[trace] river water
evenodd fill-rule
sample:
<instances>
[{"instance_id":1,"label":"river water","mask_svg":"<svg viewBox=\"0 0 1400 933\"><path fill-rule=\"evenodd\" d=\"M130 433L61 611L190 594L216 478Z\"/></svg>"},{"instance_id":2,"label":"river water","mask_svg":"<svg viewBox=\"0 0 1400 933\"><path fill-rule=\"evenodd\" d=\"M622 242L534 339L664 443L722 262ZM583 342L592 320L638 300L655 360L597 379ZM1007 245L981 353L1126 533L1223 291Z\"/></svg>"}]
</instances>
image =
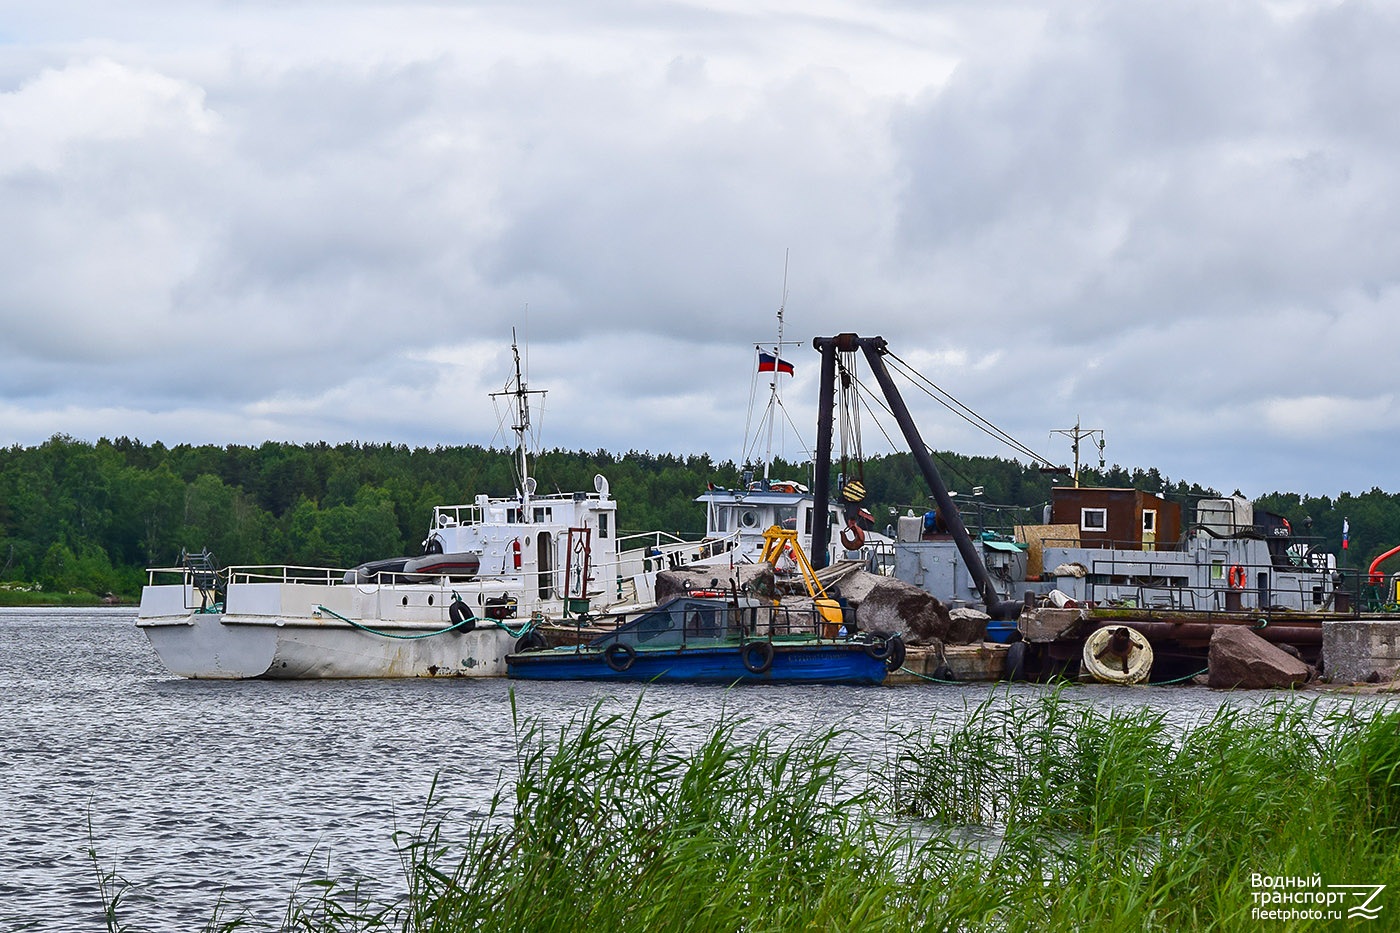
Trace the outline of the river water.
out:
<instances>
[{"instance_id":1,"label":"river water","mask_svg":"<svg viewBox=\"0 0 1400 933\"><path fill-rule=\"evenodd\" d=\"M516 751L511 692L520 716L554 728L599 703L610 711L666 712L673 731L702 737L721 715L750 717L754 725L806 732L838 725L855 734L851 754L877 769L887 750L885 732L957 720L982 700L1040 693L1042 686L936 685L878 688L652 686L514 682L496 679L260 682L187 681L169 676L137 627L132 609L0 609L0 911L0 931L104 929L98 874L91 857L129 882L119 913L130 929L155 933L200 929L221 899L272 925L282 916L300 878L362 879L366 892L384 899L400 888L400 869L391 834L416 827L436 775L448 818L444 835L483 812L503 775L509 777ZM1231 695L1195 688L1069 688L1075 696L1095 705L1153 705L1183 724L1196 721L1224 702L1258 702L1264 695Z\"/></svg>"}]
</instances>

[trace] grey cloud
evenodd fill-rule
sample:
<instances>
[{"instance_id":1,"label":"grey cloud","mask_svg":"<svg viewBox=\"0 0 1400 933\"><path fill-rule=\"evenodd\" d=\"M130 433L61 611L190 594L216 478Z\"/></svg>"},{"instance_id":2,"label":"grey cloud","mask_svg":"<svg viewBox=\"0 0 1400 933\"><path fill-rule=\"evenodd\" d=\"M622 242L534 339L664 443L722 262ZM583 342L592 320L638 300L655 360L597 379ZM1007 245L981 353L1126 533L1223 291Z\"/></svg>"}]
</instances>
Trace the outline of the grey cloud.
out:
<instances>
[{"instance_id":1,"label":"grey cloud","mask_svg":"<svg viewBox=\"0 0 1400 933\"><path fill-rule=\"evenodd\" d=\"M784 384L790 411L811 442L816 365L809 338L845 330L884 334L898 354L939 361L932 377L1036 449L1080 415L1108 431L1110 458L1217 485L1328 490L1343 477L1383 476L1393 418L1389 367L1357 364L1381 345L1397 308L1396 44L1400 15L1374 4L1301 4L1288 16L1263 3L835 4L818 16L677 6L205 4L155 20L63 1L20 22L0 57L0 126L25 126L25 146L0 152L0 401L14 442L33 443L54 432L167 433L163 441L381 438L411 443L488 442L496 430L483 396L506 376L510 327L528 320L535 380L549 389L546 445L739 454L752 374L751 343L772 339L788 251L788 332L799 377ZM1007 455L924 400L910 399L932 444ZM31 106L41 80L102 88L106 108ZM1372 459L1341 466L1310 448L1340 439Z\"/></svg>"}]
</instances>

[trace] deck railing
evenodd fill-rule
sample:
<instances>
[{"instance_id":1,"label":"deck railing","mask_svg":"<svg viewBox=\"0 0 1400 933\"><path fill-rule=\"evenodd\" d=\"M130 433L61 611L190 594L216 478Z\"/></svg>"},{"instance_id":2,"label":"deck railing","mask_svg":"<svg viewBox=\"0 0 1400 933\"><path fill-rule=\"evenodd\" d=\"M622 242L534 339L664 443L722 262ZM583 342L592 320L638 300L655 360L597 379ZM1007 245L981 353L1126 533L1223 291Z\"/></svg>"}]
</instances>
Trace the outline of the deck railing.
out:
<instances>
[{"instance_id":1,"label":"deck railing","mask_svg":"<svg viewBox=\"0 0 1400 933\"><path fill-rule=\"evenodd\" d=\"M597 637L591 643L579 645L579 650L602 649L616 642L638 647L680 647L709 645L726 642L756 640L781 640L785 638L837 637L838 633L828 629L813 607L801 609L767 605L749 605L680 603L649 610L627 621L635 623ZM649 619L655 622L654 627L647 624Z\"/></svg>"},{"instance_id":2,"label":"deck railing","mask_svg":"<svg viewBox=\"0 0 1400 933\"><path fill-rule=\"evenodd\" d=\"M1364 571L1331 570L1324 581L1320 574L1303 565L1284 569L1275 564L1216 564L1208 584L1181 580L1184 572L1197 572L1197 566L1183 567L1180 563L1115 559L1091 562L1085 578L1084 595L1086 602L1103 607L1117 607L1178 612L1246 612L1264 615L1322 613L1350 615L1385 609L1385 590L1378 594L1368 585Z\"/></svg>"}]
</instances>

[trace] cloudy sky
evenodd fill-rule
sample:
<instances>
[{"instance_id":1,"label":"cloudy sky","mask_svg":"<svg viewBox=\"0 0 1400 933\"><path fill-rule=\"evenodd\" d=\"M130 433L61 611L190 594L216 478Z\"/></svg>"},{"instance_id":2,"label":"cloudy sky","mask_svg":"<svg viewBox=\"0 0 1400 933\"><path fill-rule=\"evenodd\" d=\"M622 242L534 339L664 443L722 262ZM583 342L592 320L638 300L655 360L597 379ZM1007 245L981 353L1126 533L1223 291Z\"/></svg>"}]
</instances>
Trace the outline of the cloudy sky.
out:
<instances>
[{"instance_id":1,"label":"cloudy sky","mask_svg":"<svg viewBox=\"0 0 1400 933\"><path fill-rule=\"evenodd\" d=\"M527 337L531 387L546 389L539 438L547 447L743 455L756 342L773 341L782 303L796 378L784 379L783 454L798 456L815 441L816 335L883 334L896 354L1030 447L1061 463L1070 458L1064 427L1103 428L1109 461L1244 493L1400 490L1400 333L1400 7L1376 2L791 0L522 2L0 0L0 444L36 444L56 433L198 443L359 440L417 445L503 442L489 397L509 375L511 328ZM910 390L909 403L935 448L1013 455ZM861 427L868 453L888 449L869 419Z\"/></svg>"}]
</instances>

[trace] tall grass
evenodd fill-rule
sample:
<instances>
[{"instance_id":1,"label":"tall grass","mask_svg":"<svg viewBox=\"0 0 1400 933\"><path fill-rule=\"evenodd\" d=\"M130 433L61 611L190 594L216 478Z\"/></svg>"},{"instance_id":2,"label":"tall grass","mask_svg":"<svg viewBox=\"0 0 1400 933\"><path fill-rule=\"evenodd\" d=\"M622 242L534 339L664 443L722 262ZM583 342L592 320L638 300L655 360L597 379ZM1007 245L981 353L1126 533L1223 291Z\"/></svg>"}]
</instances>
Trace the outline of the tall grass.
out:
<instances>
[{"instance_id":1,"label":"tall grass","mask_svg":"<svg viewBox=\"0 0 1400 933\"><path fill-rule=\"evenodd\" d=\"M433 931L1134 930L1258 930L1250 875L1321 877L1327 883L1395 883L1387 920L1400 916L1400 709L1357 707L1337 712L1291 701L1249 710L1227 707L1183 731L1148 710L1102 712L1082 706L1062 690L1034 700L991 698L955 727L890 737L890 769L872 776L846 758L842 733L831 731L785 740L728 719L693 744L677 739L664 718L591 709L557 732L518 721L516 774L499 787L489 812L452 842L443 837L448 822L431 802L419 826L394 837L403 866L402 895L390 904L367 904L356 885L309 881L293 898L280 929ZM120 928L115 914L121 888L110 888L109 930ZM1298 930L1307 924L1281 922L1269 928ZM250 924L243 914L223 929Z\"/></svg>"},{"instance_id":2,"label":"tall grass","mask_svg":"<svg viewBox=\"0 0 1400 933\"><path fill-rule=\"evenodd\" d=\"M986 877L1014 889L1000 898L996 928L1031 930L1064 923L1075 929L1257 929L1254 875L1321 878L1321 884L1400 884L1400 709L1354 706L1323 711L1313 702L1281 701L1250 709L1223 705L1212 717L1182 730L1168 728L1161 714L1142 709L1106 712L1069 703L1061 692L1034 703L981 705L956 729L908 737L891 790L899 811L944 829L981 821L1000 835L997 842L967 856ZM1394 902L1390 919L1400 924L1400 901ZM996 898L981 884L988 903Z\"/></svg>"}]
</instances>

